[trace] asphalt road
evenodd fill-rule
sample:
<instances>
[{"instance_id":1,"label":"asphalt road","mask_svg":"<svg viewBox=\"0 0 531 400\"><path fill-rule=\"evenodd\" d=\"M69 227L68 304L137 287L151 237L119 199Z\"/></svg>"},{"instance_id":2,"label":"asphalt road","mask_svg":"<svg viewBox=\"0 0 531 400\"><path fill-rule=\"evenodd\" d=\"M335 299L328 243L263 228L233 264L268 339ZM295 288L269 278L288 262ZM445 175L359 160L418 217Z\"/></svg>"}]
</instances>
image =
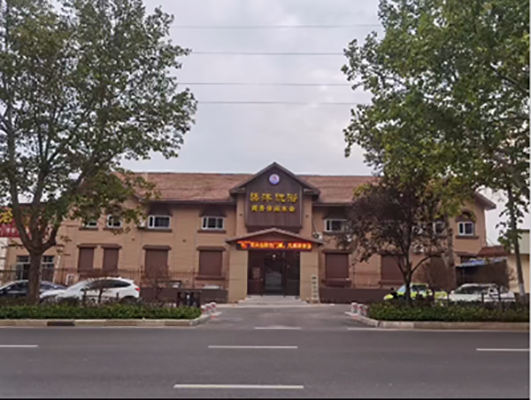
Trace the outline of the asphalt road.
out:
<instances>
[{"instance_id":1,"label":"asphalt road","mask_svg":"<svg viewBox=\"0 0 531 400\"><path fill-rule=\"evenodd\" d=\"M525 333L471 332L382 331L359 326L345 316L343 306L296 309L222 309L222 315L207 325L191 328L0 328L0 398L17 397L199 397L304 398L409 397L502 398L529 397L529 350L529 335ZM32 347L6 347L23 345Z\"/></svg>"}]
</instances>

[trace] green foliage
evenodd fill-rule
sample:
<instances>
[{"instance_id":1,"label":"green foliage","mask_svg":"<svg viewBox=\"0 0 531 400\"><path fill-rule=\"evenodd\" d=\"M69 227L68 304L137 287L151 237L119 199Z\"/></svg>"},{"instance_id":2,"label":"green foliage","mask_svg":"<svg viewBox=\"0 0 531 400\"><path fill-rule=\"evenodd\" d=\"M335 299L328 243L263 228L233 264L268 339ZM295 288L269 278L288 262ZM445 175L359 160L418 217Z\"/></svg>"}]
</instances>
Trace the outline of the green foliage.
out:
<instances>
[{"instance_id":1,"label":"green foliage","mask_svg":"<svg viewBox=\"0 0 531 400\"><path fill-rule=\"evenodd\" d=\"M386 31L382 39L372 32L361 46L354 40L345 51L348 61L343 70L355 88L361 87L372 94L371 104L357 106L352 112L351 124L345 129L346 155L355 144L365 149L366 160L380 173L398 177L405 183L412 183L420 176L431 180L440 191L443 207L450 215L457 213L456 202L470 199L474 190L485 187L507 194L508 201L502 214L507 214L511 223L502 226L507 245L515 247L518 226L529 203L529 0L380 0L379 16Z\"/></svg>"},{"instance_id":2,"label":"green foliage","mask_svg":"<svg viewBox=\"0 0 531 400\"><path fill-rule=\"evenodd\" d=\"M148 16L141 0L7 0L0 3L0 204L9 204L23 244L34 260L30 268L30 291L34 300L38 298L39 258L44 252L57 244L57 234L62 221L71 218L87 219L109 211L127 221L137 220L143 210L141 204L154 196L153 188L140 177L120 168L122 160L145 160L160 152L165 158L176 157L183 142L183 136L190 128L197 103L188 90L180 91L175 73L181 66L179 58L190 53L169 41L169 30L174 18L158 9ZM123 202L137 194L138 204L125 207ZM29 205L21 206L20 198L29 198Z\"/></svg>"},{"instance_id":3,"label":"green foliage","mask_svg":"<svg viewBox=\"0 0 531 400\"><path fill-rule=\"evenodd\" d=\"M347 210L347 219L343 232L337 235L340 246L352 251L357 262L365 262L375 255L389 256L394 258L402 274L407 289L404 297L410 300L410 284L414 272L433 257L440 257L446 252L450 233L441 208L441 199L440 192L432 187L428 182L419 180L414 184L405 185L398 176L385 176L376 183L365 185L355 191L354 198ZM412 256L415 248L423 248L423 256L414 263ZM434 224L438 221L445 222L444 229L435 233Z\"/></svg>"},{"instance_id":4,"label":"green foliage","mask_svg":"<svg viewBox=\"0 0 531 400\"><path fill-rule=\"evenodd\" d=\"M141 305L130 305L114 304L112 305L88 306L58 305L39 305L41 306L29 305L7 306L0 307L0 319L194 319L200 317L202 311L198 308L180 307L179 308Z\"/></svg>"},{"instance_id":5,"label":"green foliage","mask_svg":"<svg viewBox=\"0 0 531 400\"><path fill-rule=\"evenodd\" d=\"M455 304L442 303L415 305L408 306L404 304L396 303L380 303L371 305L368 312L368 317L376 320L393 321L428 321L451 322L529 322L529 306L524 306L516 303L511 305L505 304L501 307L497 305Z\"/></svg>"}]
</instances>

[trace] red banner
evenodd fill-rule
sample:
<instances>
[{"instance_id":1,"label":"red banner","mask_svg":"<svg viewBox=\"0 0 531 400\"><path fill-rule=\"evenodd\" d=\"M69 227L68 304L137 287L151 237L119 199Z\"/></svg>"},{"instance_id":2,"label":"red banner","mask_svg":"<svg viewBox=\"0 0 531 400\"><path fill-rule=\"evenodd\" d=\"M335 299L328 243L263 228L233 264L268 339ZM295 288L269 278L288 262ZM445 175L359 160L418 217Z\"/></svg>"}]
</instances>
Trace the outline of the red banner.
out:
<instances>
[{"instance_id":1,"label":"red banner","mask_svg":"<svg viewBox=\"0 0 531 400\"><path fill-rule=\"evenodd\" d=\"M4 208L0 208L0 237L14 238L18 238L19 234L14 222L11 210Z\"/></svg>"}]
</instances>

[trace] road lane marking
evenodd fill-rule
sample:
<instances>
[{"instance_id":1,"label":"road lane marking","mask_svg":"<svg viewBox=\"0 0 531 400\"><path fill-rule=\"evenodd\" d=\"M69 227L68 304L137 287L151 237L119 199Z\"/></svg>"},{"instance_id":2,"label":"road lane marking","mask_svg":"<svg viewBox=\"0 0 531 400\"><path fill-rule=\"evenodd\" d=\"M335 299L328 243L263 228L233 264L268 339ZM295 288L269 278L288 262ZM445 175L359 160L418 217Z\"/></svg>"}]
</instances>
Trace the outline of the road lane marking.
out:
<instances>
[{"instance_id":1,"label":"road lane marking","mask_svg":"<svg viewBox=\"0 0 531 400\"><path fill-rule=\"evenodd\" d=\"M38 345L0 345L0 348L38 348Z\"/></svg>"},{"instance_id":2,"label":"road lane marking","mask_svg":"<svg viewBox=\"0 0 531 400\"><path fill-rule=\"evenodd\" d=\"M233 389L264 390L300 390L304 389L304 385L260 385L222 384L177 384L172 387L175 389L211 389L209 390L218 389L225 389L229 390Z\"/></svg>"},{"instance_id":3,"label":"road lane marking","mask_svg":"<svg viewBox=\"0 0 531 400\"><path fill-rule=\"evenodd\" d=\"M526 348L520 349L515 348L497 349L479 348L475 349L479 352L529 352L529 349L524 349Z\"/></svg>"},{"instance_id":4,"label":"road lane marking","mask_svg":"<svg viewBox=\"0 0 531 400\"><path fill-rule=\"evenodd\" d=\"M264 327L256 327L253 329L258 330L299 330L302 328L300 327L281 326L268 326Z\"/></svg>"},{"instance_id":5,"label":"road lane marking","mask_svg":"<svg viewBox=\"0 0 531 400\"><path fill-rule=\"evenodd\" d=\"M298 346L233 346L213 345L209 345L208 348L211 349L298 349Z\"/></svg>"}]
</instances>

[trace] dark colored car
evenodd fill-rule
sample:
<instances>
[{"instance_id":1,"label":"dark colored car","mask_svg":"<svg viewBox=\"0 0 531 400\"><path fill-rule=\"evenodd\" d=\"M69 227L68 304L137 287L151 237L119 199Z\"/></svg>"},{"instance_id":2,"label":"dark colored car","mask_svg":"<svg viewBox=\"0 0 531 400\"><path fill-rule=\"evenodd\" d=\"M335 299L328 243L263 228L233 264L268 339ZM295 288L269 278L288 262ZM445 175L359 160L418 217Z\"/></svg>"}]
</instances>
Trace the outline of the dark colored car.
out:
<instances>
[{"instance_id":1,"label":"dark colored car","mask_svg":"<svg viewBox=\"0 0 531 400\"><path fill-rule=\"evenodd\" d=\"M0 298L16 298L25 297L28 292L28 280L20 280L12 282L0 287ZM66 289L66 287L64 286L45 281L41 281L40 286L40 293L42 293L51 290Z\"/></svg>"}]
</instances>

